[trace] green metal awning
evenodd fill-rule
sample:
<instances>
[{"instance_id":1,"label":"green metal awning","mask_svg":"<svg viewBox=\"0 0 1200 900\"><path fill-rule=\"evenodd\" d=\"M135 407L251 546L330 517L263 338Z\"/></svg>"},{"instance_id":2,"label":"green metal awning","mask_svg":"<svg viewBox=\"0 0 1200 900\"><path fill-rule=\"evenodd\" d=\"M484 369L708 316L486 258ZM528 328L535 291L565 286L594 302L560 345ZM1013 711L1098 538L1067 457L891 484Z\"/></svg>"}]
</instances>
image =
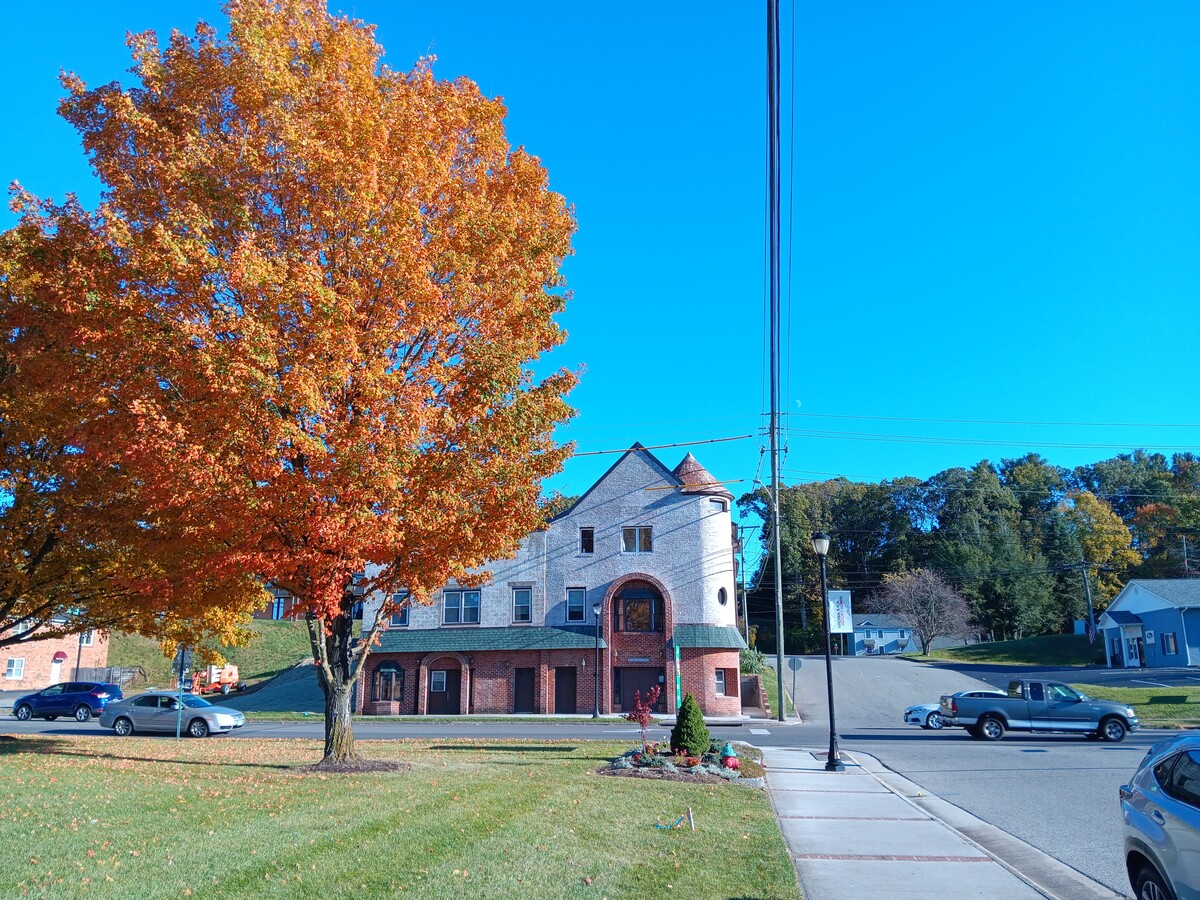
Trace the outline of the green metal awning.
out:
<instances>
[{"instance_id":1,"label":"green metal awning","mask_svg":"<svg viewBox=\"0 0 1200 900\"><path fill-rule=\"evenodd\" d=\"M596 645L595 631L591 626L561 627L537 626L515 626L495 628L467 627L421 629L391 628L384 632L374 653L407 653L540 650L593 649ZM600 648L607 648L606 642L601 637Z\"/></svg>"}]
</instances>

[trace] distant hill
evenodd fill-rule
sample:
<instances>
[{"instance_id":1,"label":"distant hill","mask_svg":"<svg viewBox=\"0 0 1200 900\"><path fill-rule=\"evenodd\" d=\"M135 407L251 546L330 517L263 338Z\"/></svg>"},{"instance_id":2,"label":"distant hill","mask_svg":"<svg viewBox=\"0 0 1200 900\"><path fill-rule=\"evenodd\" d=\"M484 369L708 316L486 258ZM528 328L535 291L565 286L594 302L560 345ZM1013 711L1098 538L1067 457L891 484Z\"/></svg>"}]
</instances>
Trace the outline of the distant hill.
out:
<instances>
[{"instance_id":1,"label":"distant hill","mask_svg":"<svg viewBox=\"0 0 1200 900\"><path fill-rule=\"evenodd\" d=\"M249 627L256 635L251 644L245 647L221 648L228 662L239 665L241 678L250 684L261 682L293 666L302 660L312 659L306 624L301 621L252 620ZM158 686L165 686L173 681L171 660L164 656L158 643L138 635L115 632L110 637L108 665L113 666L140 666L146 670L149 683Z\"/></svg>"}]
</instances>

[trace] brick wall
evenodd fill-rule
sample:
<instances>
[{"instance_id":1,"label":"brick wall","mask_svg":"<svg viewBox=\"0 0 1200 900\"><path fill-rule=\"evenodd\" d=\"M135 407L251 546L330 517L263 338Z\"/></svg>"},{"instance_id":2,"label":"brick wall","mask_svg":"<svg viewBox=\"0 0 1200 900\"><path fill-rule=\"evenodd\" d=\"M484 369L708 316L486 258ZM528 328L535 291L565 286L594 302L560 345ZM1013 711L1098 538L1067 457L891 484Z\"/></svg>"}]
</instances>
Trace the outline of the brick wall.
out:
<instances>
[{"instance_id":1,"label":"brick wall","mask_svg":"<svg viewBox=\"0 0 1200 900\"><path fill-rule=\"evenodd\" d=\"M736 716L741 714L740 679L739 671L740 655L737 650L712 650L700 648L686 648L681 650L680 666L683 693L691 693L706 716ZM725 670L725 695L717 694L716 669Z\"/></svg>"},{"instance_id":2,"label":"brick wall","mask_svg":"<svg viewBox=\"0 0 1200 900\"><path fill-rule=\"evenodd\" d=\"M58 682L74 679L77 657L81 668L101 668L107 666L108 650L108 633L95 632L92 646L85 646L80 649L78 637L74 636L59 639L34 641L0 648L0 690L38 690ZM22 678L4 678L9 659L24 659ZM55 678L54 657L56 653L66 655L61 661Z\"/></svg>"}]
</instances>

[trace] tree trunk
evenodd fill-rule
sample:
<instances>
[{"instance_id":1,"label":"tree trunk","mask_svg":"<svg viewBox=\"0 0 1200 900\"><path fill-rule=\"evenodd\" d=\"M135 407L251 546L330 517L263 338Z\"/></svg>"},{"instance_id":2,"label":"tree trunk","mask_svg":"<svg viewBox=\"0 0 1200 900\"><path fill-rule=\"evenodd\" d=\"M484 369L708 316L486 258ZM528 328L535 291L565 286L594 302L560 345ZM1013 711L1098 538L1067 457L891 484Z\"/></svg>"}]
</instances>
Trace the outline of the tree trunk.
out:
<instances>
[{"instance_id":1,"label":"tree trunk","mask_svg":"<svg viewBox=\"0 0 1200 900\"><path fill-rule=\"evenodd\" d=\"M338 679L335 671L334 683L325 685L325 742L322 762L337 763L348 763L357 761L359 757L356 750L351 714L351 701L353 690L353 681L345 679Z\"/></svg>"},{"instance_id":2,"label":"tree trunk","mask_svg":"<svg viewBox=\"0 0 1200 900\"><path fill-rule=\"evenodd\" d=\"M353 621L349 608L344 608L338 615L323 621L315 617L309 619L308 624L315 663L318 669L318 679L325 697L325 742L322 764L341 764L357 762L360 758L356 749L351 713L351 702L357 670L352 644Z\"/></svg>"}]
</instances>

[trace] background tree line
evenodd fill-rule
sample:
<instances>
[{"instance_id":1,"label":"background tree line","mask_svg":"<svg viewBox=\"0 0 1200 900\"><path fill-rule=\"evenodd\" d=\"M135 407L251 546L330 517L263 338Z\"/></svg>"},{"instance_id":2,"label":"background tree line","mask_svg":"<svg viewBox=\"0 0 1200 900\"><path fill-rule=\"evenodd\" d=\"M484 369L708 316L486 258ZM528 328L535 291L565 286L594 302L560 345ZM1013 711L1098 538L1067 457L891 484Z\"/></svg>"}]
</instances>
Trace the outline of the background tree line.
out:
<instances>
[{"instance_id":1,"label":"background tree line","mask_svg":"<svg viewBox=\"0 0 1200 900\"><path fill-rule=\"evenodd\" d=\"M835 540L829 556L831 587L852 590L855 610L869 610L877 602L887 576L920 569L931 571L969 600L973 627L983 639L994 640L1071 631L1075 620L1087 617L1083 573L1087 570L1097 616L1130 578L1174 578L1200 575L1200 461L1194 453L1165 455L1137 451L1072 469L1055 466L1037 454L943 471L926 480L908 477L874 483L854 483L843 478L784 487L780 493L780 530L787 648L816 645L822 632L818 563L809 543L812 531L827 530ZM766 643L773 644L774 602L771 520L768 491L760 489L738 500L744 515L757 516L764 552L760 569L746 573L749 617Z\"/></svg>"}]
</instances>

